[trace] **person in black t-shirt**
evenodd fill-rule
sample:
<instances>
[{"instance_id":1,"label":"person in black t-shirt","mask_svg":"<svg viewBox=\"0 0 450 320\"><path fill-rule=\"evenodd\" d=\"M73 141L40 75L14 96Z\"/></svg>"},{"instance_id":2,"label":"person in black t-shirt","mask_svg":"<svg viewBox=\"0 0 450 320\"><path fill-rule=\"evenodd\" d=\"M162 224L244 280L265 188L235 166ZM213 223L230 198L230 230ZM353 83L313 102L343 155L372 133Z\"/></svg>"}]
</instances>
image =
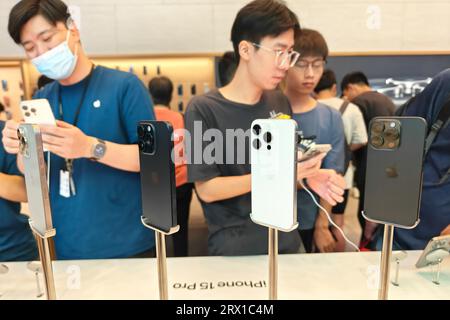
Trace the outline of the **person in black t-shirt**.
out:
<instances>
[{"instance_id":1,"label":"person in black t-shirt","mask_svg":"<svg viewBox=\"0 0 450 320\"><path fill-rule=\"evenodd\" d=\"M190 103L185 114L186 128L191 136L194 157L188 158L188 180L195 183L196 191L205 213L209 231L208 250L211 255L251 255L267 253L267 229L253 223L250 218L251 206L251 183L249 151L249 130L252 122L257 119L269 118L272 112L290 114L290 105L286 97L280 92L274 91L284 78L289 68L297 61L299 54L293 51L294 38L300 29L297 16L281 2L270 0L257 0L250 3L240 10L233 25L231 38L233 43L238 66L232 81L224 87L202 96L195 97ZM342 201L344 183L337 175L319 172L322 156L318 156L301 164L299 168L299 179L308 177L308 183L311 188L334 203ZM295 253L299 251L300 239L297 230L290 233L279 233L279 253ZM228 148L231 140L238 141L241 139L246 142ZM196 159L199 153L195 150L200 150L202 159ZM212 159L208 159L203 156L209 153Z\"/></svg>"},{"instance_id":2,"label":"person in black t-shirt","mask_svg":"<svg viewBox=\"0 0 450 320\"><path fill-rule=\"evenodd\" d=\"M372 90L366 75L361 72L354 72L346 75L341 82L341 86L342 92L347 99L359 107L363 115L367 129L371 120L376 117L383 116L393 116L395 112L395 105L387 96ZM365 220L362 215L362 210L364 209L365 179L367 158L367 146L354 151L355 179L356 185L360 192L358 212L358 218L362 229L361 246L365 247L371 239L377 224Z\"/></svg>"}]
</instances>

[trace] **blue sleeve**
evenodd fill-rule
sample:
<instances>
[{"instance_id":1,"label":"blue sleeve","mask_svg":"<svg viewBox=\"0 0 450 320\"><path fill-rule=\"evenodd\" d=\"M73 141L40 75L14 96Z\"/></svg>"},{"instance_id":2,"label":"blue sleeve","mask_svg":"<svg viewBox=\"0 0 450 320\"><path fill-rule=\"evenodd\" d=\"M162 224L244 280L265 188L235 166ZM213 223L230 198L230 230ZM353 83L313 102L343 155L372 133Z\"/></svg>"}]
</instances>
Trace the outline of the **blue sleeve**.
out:
<instances>
[{"instance_id":1,"label":"blue sleeve","mask_svg":"<svg viewBox=\"0 0 450 320\"><path fill-rule=\"evenodd\" d=\"M131 75L124 80L123 88L121 94L121 101L120 110L123 128L126 132L129 144L134 144L138 143L137 128L139 121L146 120L154 120L155 116L153 107L153 103L150 96L142 82L134 75Z\"/></svg>"},{"instance_id":2,"label":"blue sleeve","mask_svg":"<svg viewBox=\"0 0 450 320\"><path fill-rule=\"evenodd\" d=\"M8 175L17 175L22 176L17 166L16 156L8 154L4 149L0 141L0 172L1 172Z\"/></svg>"},{"instance_id":3,"label":"blue sleeve","mask_svg":"<svg viewBox=\"0 0 450 320\"><path fill-rule=\"evenodd\" d=\"M337 173L345 174L345 142L346 144L343 122L340 114L332 112L330 117L331 121L329 136L331 143L332 149L325 158L323 162L322 168L329 169L334 169Z\"/></svg>"},{"instance_id":4,"label":"blue sleeve","mask_svg":"<svg viewBox=\"0 0 450 320\"><path fill-rule=\"evenodd\" d=\"M4 148L4 147L0 140L0 172L5 174L12 175L22 175L18 169L17 164L17 157L14 155L8 154ZM0 121L0 134L4 127L4 123Z\"/></svg>"}]
</instances>

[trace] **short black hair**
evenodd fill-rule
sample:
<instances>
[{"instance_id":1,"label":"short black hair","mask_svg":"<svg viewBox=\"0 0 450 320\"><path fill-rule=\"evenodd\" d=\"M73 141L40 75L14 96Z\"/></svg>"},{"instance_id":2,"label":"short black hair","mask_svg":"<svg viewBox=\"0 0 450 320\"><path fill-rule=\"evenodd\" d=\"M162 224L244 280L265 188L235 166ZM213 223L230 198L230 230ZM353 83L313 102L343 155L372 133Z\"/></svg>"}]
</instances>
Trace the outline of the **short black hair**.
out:
<instances>
[{"instance_id":1,"label":"short black hair","mask_svg":"<svg viewBox=\"0 0 450 320\"><path fill-rule=\"evenodd\" d=\"M230 83L233 78L237 68L237 63L235 55L236 54L232 51L227 51L229 52L225 52L218 62L218 74L220 82L220 86L225 86Z\"/></svg>"},{"instance_id":2,"label":"short black hair","mask_svg":"<svg viewBox=\"0 0 450 320\"><path fill-rule=\"evenodd\" d=\"M332 89L333 85L337 84L336 77L334 71L330 69L326 69L323 73L323 74L318 84L314 90L317 93L322 92L320 91Z\"/></svg>"},{"instance_id":3,"label":"short black hair","mask_svg":"<svg viewBox=\"0 0 450 320\"><path fill-rule=\"evenodd\" d=\"M51 25L56 26L57 22L62 22L67 25L70 16L67 5L61 0L21 0L13 7L9 15L8 32L15 43L20 44L21 42L21 32L25 24L31 19L38 15L40 15L46 19Z\"/></svg>"},{"instance_id":4,"label":"short black hair","mask_svg":"<svg viewBox=\"0 0 450 320\"><path fill-rule=\"evenodd\" d=\"M270 0L254 0L242 8L238 13L233 24L231 32L231 39L236 57L237 65L240 61L239 48L240 41L247 41L259 44L264 37L276 37L285 32L293 29L296 36L300 30L300 24L296 14L287 7L284 1Z\"/></svg>"},{"instance_id":5,"label":"short black hair","mask_svg":"<svg viewBox=\"0 0 450 320\"><path fill-rule=\"evenodd\" d=\"M367 76L362 72L361 71L357 71L355 72L351 72L344 76L341 83L341 90L342 92L347 88L349 84L354 84L365 85L370 86Z\"/></svg>"},{"instance_id":6,"label":"short black hair","mask_svg":"<svg viewBox=\"0 0 450 320\"><path fill-rule=\"evenodd\" d=\"M169 106L172 99L173 89L173 85L172 81L168 78L164 76L160 76L154 78L150 80L148 85L149 91L152 96L155 105L160 105Z\"/></svg>"},{"instance_id":7,"label":"short black hair","mask_svg":"<svg viewBox=\"0 0 450 320\"><path fill-rule=\"evenodd\" d=\"M38 78L37 85L38 89L41 89L48 84L54 82L54 80L49 78L44 75L42 75Z\"/></svg>"},{"instance_id":8,"label":"short black hair","mask_svg":"<svg viewBox=\"0 0 450 320\"><path fill-rule=\"evenodd\" d=\"M328 45L327 45L326 41L321 33L315 30L309 29L302 29L300 33L298 34L296 38L294 50L300 53L301 57L310 56L320 56L326 61L328 57L329 53Z\"/></svg>"}]
</instances>

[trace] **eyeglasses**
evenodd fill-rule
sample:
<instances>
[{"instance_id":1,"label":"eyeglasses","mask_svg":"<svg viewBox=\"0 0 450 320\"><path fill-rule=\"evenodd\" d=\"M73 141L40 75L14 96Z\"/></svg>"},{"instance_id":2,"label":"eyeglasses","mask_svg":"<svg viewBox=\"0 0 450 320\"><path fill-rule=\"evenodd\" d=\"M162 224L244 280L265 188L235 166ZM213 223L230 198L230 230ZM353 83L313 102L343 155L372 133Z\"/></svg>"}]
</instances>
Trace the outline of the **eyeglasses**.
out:
<instances>
[{"instance_id":1,"label":"eyeglasses","mask_svg":"<svg viewBox=\"0 0 450 320\"><path fill-rule=\"evenodd\" d=\"M279 50L270 48L260 45L256 43L252 43L254 46L259 48L276 54L275 63L276 67L283 68L287 66L290 68L294 66L298 60L301 54L295 51L281 50Z\"/></svg>"},{"instance_id":2,"label":"eyeglasses","mask_svg":"<svg viewBox=\"0 0 450 320\"><path fill-rule=\"evenodd\" d=\"M302 60L295 64L295 67L304 72L307 71L310 65L314 72L317 72L322 71L326 63L326 61L322 60L317 60L310 62Z\"/></svg>"}]
</instances>

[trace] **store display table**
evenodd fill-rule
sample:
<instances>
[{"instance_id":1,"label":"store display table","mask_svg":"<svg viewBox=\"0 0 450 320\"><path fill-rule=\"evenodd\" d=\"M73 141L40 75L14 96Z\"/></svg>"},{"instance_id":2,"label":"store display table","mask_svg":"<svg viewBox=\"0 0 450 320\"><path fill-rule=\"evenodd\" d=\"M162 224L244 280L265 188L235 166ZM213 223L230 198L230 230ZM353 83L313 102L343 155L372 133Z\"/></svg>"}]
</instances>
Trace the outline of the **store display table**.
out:
<instances>
[{"instance_id":1,"label":"store display table","mask_svg":"<svg viewBox=\"0 0 450 320\"><path fill-rule=\"evenodd\" d=\"M279 299L377 299L378 271L380 252L364 253L313 254L279 255ZM268 299L268 259L265 255L251 257L204 257L168 258L169 299ZM158 299L156 259L125 259L117 260L54 261L57 299ZM450 299L450 258L445 259L441 267L440 286L432 283L434 268L415 269L415 264L420 255L419 251L410 251L406 259L400 262L399 287L391 285L389 295L391 299ZM27 268L27 263L4 263L9 267L9 272L0 276L0 299L36 299L37 289L35 274ZM395 263L393 263L391 277L395 276ZM42 276L40 281L42 289L44 285Z\"/></svg>"}]
</instances>

